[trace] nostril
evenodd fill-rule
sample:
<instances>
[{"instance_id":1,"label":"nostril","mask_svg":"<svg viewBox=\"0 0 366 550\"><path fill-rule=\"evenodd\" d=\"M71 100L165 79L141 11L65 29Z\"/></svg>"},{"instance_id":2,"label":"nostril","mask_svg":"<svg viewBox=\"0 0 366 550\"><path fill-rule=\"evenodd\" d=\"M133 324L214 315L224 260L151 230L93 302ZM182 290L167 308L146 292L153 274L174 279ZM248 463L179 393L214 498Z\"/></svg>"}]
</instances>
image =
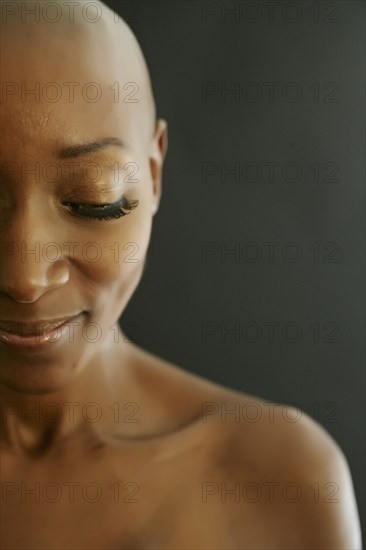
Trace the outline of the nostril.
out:
<instances>
[{"instance_id":1,"label":"nostril","mask_svg":"<svg viewBox=\"0 0 366 550\"><path fill-rule=\"evenodd\" d=\"M18 299L14 300L18 303L27 304L35 303L33 302L37 301L38 297L35 298L27 299L26 300L22 299Z\"/></svg>"},{"instance_id":2,"label":"nostril","mask_svg":"<svg viewBox=\"0 0 366 550\"><path fill-rule=\"evenodd\" d=\"M8 262L4 262L1 266L0 273L0 292L4 293L11 297L15 302L20 303L28 304L36 302L42 295L62 287L69 282L70 276L70 262L64 257L62 261L52 262L43 261L39 262L30 261L28 262L21 262L18 257Z\"/></svg>"},{"instance_id":3,"label":"nostril","mask_svg":"<svg viewBox=\"0 0 366 550\"><path fill-rule=\"evenodd\" d=\"M31 289L30 288L21 290L22 289L17 288L13 285L1 285L1 291L11 297L14 302L19 303L26 304L30 304L36 302L44 293L46 289L38 287Z\"/></svg>"},{"instance_id":4,"label":"nostril","mask_svg":"<svg viewBox=\"0 0 366 550\"><path fill-rule=\"evenodd\" d=\"M0 282L0 291L8 295L13 300L18 303L34 303L43 294L52 286L47 281L47 273L42 272L39 265L31 266L27 262L20 265L10 262L1 267Z\"/></svg>"}]
</instances>

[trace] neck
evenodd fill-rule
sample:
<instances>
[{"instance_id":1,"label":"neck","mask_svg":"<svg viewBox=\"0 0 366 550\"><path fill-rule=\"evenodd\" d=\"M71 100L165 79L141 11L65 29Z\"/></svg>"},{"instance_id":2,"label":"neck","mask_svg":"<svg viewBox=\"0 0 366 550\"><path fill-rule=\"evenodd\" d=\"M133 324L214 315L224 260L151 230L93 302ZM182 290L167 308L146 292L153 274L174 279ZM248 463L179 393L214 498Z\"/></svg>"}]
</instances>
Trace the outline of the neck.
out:
<instances>
[{"instance_id":1,"label":"neck","mask_svg":"<svg viewBox=\"0 0 366 550\"><path fill-rule=\"evenodd\" d=\"M0 442L17 454L39 455L44 453L61 440L69 437L76 431L92 429L99 432L108 431L115 426L114 415L116 403L121 401L120 387L124 387L123 394L126 396L128 383L123 378L126 369L121 368L124 361L122 349L115 345L108 354L103 348L103 354L98 355L76 375L72 379L68 384L59 391L39 395L18 392L0 383L0 404L1 408L0 425ZM119 364L116 370L117 362L114 358L118 357Z\"/></svg>"}]
</instances>

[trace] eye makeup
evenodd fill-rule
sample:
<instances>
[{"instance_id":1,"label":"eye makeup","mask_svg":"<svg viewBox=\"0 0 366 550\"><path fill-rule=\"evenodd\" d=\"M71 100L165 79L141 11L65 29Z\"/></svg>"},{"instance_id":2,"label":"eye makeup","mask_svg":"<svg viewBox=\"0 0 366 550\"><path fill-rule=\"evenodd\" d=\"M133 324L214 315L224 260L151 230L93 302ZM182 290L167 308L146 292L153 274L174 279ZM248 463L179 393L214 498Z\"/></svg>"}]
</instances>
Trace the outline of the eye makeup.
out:
<instances>
[{"instance_id":1,"label":"eye makeup","mask_svg":"<svg viewBox=\"0 0 366 550\"><path fill-rule=\"evenodd\" d=\"M118 219L128 214L139 205L139 200L129 200L124 196L116 202L104 204L94 204L80 203L69 201L64 201L62 204L70 210L72 214L78 217L83 218L97 220L105 220Z\"/></svg>"}]
</instances>

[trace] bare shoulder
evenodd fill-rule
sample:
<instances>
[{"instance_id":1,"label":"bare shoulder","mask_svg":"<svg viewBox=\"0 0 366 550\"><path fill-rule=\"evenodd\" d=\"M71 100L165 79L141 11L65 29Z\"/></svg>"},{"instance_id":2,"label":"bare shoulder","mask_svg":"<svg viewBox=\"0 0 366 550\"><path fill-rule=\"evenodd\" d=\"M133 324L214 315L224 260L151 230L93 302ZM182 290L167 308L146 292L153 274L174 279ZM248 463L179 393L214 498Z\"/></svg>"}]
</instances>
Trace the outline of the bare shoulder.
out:
<instances>
[{"instance_id":1,"label":"bare shoulder","mask_svg":"<svg viewBox=\"0 0 366 550\"><path fill-rule=\"evenodd\" d=\"M210 473L210 488L215 487L216 508L231 535L233 547L241 549L247 547L245 541L253 541L251 548L319 550L336 549L358 550L362 549L359 521L352 480L348 464L343 452L328 432L303 411L286 404L276 404L255 395L233 390L188 372L178 366L145 352L140 356L141 376L150 394L153 387L164 417L169 416L173 426L195 425L204 450L202 463Z\"/></svg>"},{"instance_id":2,"label":"bare shoulder","mask_svg":"<svg viewBox=\"0 0 366 550\"><path fill-rule=\"evenodd\" d=\"M342 450L328 432L303 411L285 404L275 404L255 396L222 388L222 393L206 407L208 414L221 436L220 467L231 488L236 487L238 494L228 507L230 511L230 525L239 542L248 534L248 527L244 519L255 510L263 528L262 535L263 548L284 548L311 549L362 549L359 520L352 480L348 463Z\"/></svg>"}]
</instances>

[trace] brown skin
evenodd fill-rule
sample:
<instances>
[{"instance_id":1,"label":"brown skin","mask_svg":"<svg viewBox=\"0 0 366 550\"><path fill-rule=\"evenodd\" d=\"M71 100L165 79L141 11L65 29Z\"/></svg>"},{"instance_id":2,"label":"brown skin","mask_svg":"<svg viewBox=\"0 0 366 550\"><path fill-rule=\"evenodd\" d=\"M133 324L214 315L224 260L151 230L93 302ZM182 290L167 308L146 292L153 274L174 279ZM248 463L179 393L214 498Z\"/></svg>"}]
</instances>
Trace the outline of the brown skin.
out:
<instances>
[{"instance_id":1,"label":"brown skin","mask_svg":"<svg viewBox=\"0 0 366 550\"><path fill-rule=\"evenodd\" d=\"M167 148L167 123L160 118L155 124L155 110L147 68L135 39L125 23L112 23L112 13L103 4L103 20L94 26L77 19L71 27L67 23L26 25L14 22L3 25L1 82L68 82L100 82L104 92L101 101L92 104L76 93L74 104L65 99L52 103L13 96L1 105L1 162L25 163L33 168L36 162L66 164L57 157L62 148L112 136L120 138L128 147L114 146L74 159L81 163L95 162L103 166L103 176L93 184L77 175L74 184L67 186L62 178L52 183L29 174L23 179L15 173L2 181L1 241L26 244L28 249L54 242L60 245L63 254L54 262L14 253L2 260L0 272L0 320L28 322L83 312L73 337L48 345L46 351L31 353L0 342L0 395L4 413L1 418L1 549L103 549L107 550L188 549L357 549L361 547L359 521L347 460L331 436L305 414L290 408L286 416L280 406L272 410L258 397L230 390L191 374L133 345L119 329L118 339L109 327L116 323L142 277L153 218L159 206L163 162ZM139 206L120 219L103 221L75 218L61 203L66 200L83 203L112 203L122 195L139 200ZM108 87L117 81L139 83L139 103L114 102ZM132 162L138 164L138 183L114 183L108 164ZM126 242L138 243L137 263L116 262L108 246L117 242L122 250ZM81 252L83 243L97 242L104 253L98 262L90 262ZM97 323L103 335L96 343L87 342L81 330L89 323ZM282 495L284 485L289 483L297 483L303 495L296 503ZM221 416L224 406L235 407L248 412L237 421L233 415ZM262 497L252 503L255 493L242 491L242 486L252 482L262 490ZM39 503L32 494L21 500L21 482L24 490L40 485ZM254 402L262 412L261 420L251 422L253 411L244 407ZM96 491L82 493L89 482L100 489L102 498L91 503ZM94 409L83 409L89 403L96 403L101 417L93 423ZM221 491L233 487L241 483L239 498ZM61 498L51 504L54 493L48 484L55 483ZM64 242L79 242L72 256ZM42 413L39 418L24 411L37 407ZM205 418L207 403L217 408ZM314 483L319 485L319 499L315 499ZM272 500L267 483L275 487ZM70 482L78 483L72 493ZM70 403L77 403L70 414Z\"/></svg>"}]
</instances>

